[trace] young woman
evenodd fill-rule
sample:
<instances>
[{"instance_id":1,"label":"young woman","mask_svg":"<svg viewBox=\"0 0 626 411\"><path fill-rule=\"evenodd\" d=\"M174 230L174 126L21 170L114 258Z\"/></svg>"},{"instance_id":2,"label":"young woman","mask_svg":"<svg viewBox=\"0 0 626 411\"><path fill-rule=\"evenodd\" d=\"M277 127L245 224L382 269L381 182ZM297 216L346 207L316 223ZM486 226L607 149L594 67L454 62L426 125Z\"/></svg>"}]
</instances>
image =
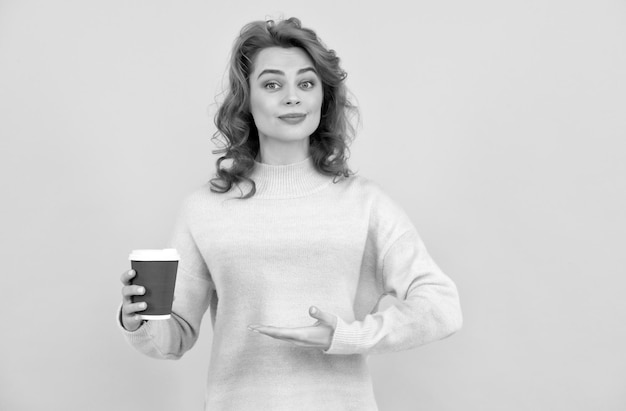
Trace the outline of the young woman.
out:
<instances>
[{"instance_id":1,"label":"young woman","mask_svg":"<svg viewBox=\"0 0 626 411\"><path fill-rule=\"evenodd\" d=\"M172 316L169 320L142 322L137 316L146 306L131 302L131 296L143 294L141 285L131 285L132 269L121 276L123 301L119 314L121 329L129 342L139 351L155 358L178 359L196 343L203 315L210 306L213 339L205 402L207 410L377 410L366 359L367 355L406 350L449 336L461 327L462 318L456 286L432 260L407 214L372 181L353 174L346 165L346 153L353 132L348 119L354 108L347 99L344 73L334 52L324 46L313 31L302 27L297 18L280 21L258 21L245 25L235 43L229 70L230 89L215 118L219 133L227 143L217 164L217 176L185 199L170 245L181 253ZM378 312L379 300L386 294L398 298L397 304Z\"/></svg>"}]
</instances>

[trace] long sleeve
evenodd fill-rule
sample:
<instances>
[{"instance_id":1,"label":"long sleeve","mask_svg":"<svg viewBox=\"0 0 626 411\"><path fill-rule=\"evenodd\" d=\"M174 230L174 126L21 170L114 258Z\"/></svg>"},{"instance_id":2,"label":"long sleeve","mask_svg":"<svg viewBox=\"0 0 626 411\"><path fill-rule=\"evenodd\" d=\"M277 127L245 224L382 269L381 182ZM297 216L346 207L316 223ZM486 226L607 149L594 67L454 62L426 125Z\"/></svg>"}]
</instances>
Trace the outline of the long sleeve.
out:
<instances>
[{"instance_id":1,"label":"long sleeve","mask_svg":"<svg viewBox=\"0 0 626 411\"><path fill-rule=\"evenodd\" d=\"M188 214L191 204L188 200L184 205L177 221L169 247L177 249L181 257L178 266L174 300L171 319L148 321L138 329L132 332L128 331L120 324L118 311L118 325L126 339L134 348L148 356L161 359L178 359L195 344L198 337L202 318L210 304L216 304L215 287L205 262L195 242L189 225Z\"/></svg>"},{"instance_id":2,"label":"long sleeve","mask_svg":"<svg viewBox=\"0 0 626 411\"><path fill-rule=\"evenodd\" d=\"M183 212L170 246L178 249L181 256L172 318L165 321L149 321L133 333L126 333L128 341L141 352L157 358L178 358L196 342L201 319L210 306L213 325L210 362L206 380L205 409L214 411L289 410L342 410L377 411L377 407L366 355L407 349L446 336L459 328L461 319L456 288L430 258L408 216L372 181L359 175L339 179L319 172L312 157L292 165L271 165L257 162L250 177L255 183L256 193L246 200L237 199L245 190L220 193L212 191L209 183L194 191L183 206ZM329 350L314 349L248 330L248 324L260 324L291 328L311 325L310 305L340 317ZM380 298L385 294L397 296L398 304L384 311L377 309Z\"/></svg>"},{"instance_id":3,"label":"long sleeve","mask_svg":"<svg viewBox=\"0 0 626 411\"><path fill-rule=\"evenodd\" d=\"M382 311L365 315L363 319L348 323L337 315L337 323L330 348L323 353L330 354L376 354L406 350L447 337L462 327L462 316L457 288L450 278L445 275L429 255L417 231L404 212L387 197L381 194L381 201L374 204L375 210L371 231L375 239L372 251L366 252L366 257L374 260L372 271L383 294L390 295L398 299L397 303Z\"/></svg>"}]
</instances>

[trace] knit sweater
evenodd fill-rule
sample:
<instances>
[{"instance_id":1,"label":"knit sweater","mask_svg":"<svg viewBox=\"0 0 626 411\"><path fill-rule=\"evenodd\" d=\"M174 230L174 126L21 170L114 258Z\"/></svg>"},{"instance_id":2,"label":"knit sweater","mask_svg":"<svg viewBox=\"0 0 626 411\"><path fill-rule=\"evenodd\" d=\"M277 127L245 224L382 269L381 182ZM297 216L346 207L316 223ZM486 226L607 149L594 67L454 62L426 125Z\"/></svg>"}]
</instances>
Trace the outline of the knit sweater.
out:
<instances>
[{"instance_id":1,"label":"knit sweater","mask_svg":"<svg viewBox=\"0 0 626 411\"><path fill-rule=\"evenodd\" d=\"M315 169L311 156L303 161L288 165L270 165L256 162L251 178L256 182L256 195L242 201L236 188L225 194L210 192L208 183L184 199L169 247L176 248L180 255L172 317L167 320L149 321L133 332L128 331L118 324L127 341L140 352L155 358L178 359L196 343L203 315L210 308L213 336L205 399L206 411L309 410L377 410L366 356L410 349L448 336L461 328L462 318L456 286L440 269L429 255L408 215L372 181L359 175L339 179L324 175ZM336 316L337 322L329 349L304 347L247 330L249 323L295 328L314 324L307 310L313 305ZM397 303L382 311L377 308L383 295L397 297ZM244 194L250 186L244 182L242 187Z\"/></svg>"}]
</instances>

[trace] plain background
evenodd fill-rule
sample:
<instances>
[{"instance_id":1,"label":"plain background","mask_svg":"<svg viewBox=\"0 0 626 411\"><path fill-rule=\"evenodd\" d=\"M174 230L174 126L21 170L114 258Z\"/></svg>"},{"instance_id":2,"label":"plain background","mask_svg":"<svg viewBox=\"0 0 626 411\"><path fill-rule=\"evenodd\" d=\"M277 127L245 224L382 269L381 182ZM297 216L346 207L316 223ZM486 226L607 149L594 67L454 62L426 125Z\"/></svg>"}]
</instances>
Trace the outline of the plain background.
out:
<instances>
[{"instance_id":1,"label":"plain background","mask_svg":"<svg viewBox=\"0 0 626 411\"><path fill-rule=\"evenodd\" d=\"M116 326L115 313L120 300L120 274L128 268L128 252L135 248L160 248L167 242L181 198L212 177L217 157L211 154L215 97L222 89L230 47L241 26L252 20L297 16L339 54L362 115L362 127L352 147L351 168L376 181L409 213L435 259L459 287L465 320L464 328L451 338L406 352L369 357L380 411L439 410L626 410L626 211L626 2L569 0L400 2L313 1L297 5L291 1L16 1L0 0L0 175L2 180L0 308L3 329L0 339L0 410L201 410L212 335L207 315L198 344L181 361L157 361L141 355L126 344Z\"/></svg>"}]
</instances>

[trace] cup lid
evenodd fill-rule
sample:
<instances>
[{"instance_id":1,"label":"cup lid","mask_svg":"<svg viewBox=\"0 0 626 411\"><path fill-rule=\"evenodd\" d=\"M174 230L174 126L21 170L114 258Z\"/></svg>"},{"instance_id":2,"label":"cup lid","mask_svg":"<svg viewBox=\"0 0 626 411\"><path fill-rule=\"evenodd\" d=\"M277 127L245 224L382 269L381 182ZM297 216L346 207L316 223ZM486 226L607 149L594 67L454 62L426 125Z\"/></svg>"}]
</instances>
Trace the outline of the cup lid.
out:
<instances>
[{"instance_id":1,"label":"cup lid","mask_svg":"<svg viewBox=\"0 0 626 411\"><path fill-rule=\"evenodd\" d=\"M168 249L144 249L132 250L129 256L129 260L136 261L180 261L180 256L177 250L172 248Z\"/></svg>"}]
</instances>

